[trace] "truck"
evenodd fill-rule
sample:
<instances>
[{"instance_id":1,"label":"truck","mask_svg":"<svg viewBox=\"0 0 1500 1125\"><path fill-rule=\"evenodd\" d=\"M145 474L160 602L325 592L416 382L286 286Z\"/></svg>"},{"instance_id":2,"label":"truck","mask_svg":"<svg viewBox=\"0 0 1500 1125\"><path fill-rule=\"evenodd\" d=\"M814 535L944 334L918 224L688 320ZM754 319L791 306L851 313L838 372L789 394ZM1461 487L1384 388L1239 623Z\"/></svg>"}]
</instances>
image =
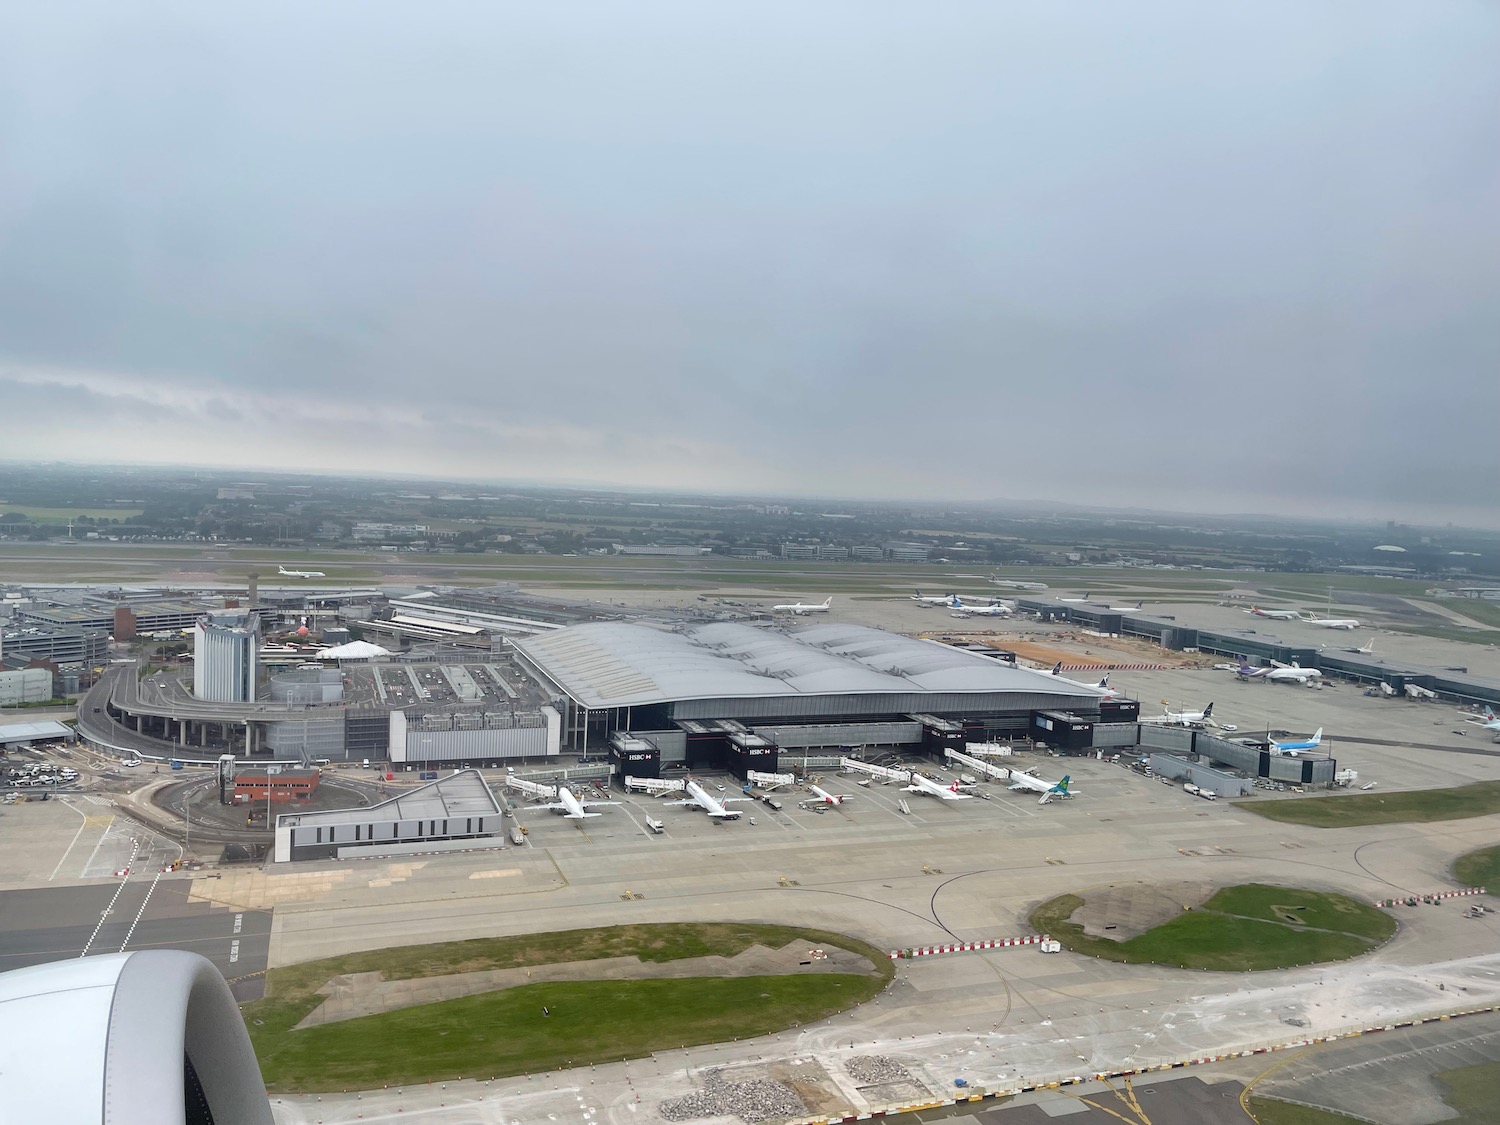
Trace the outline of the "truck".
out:
<instances>
[{"instance_id":1,"label":"truck","mask_svg":"<svg viewBox=\"0 0 1500 1125\"><path fill-rule=\"evenodd\" d=\"M1183 790L1190 795L1198 795L1200 791L1199 787L1189 781L1183 785Z\"/></svg>"},{"instance_id":2,"label":"truck","mask_svg":"<svg viewBox=\"0 0 1500 1125\"><path fill-rule=\"evenodd\" d=\"M654 833L659 834L663 832L665 826L663 821L648 816L645 820L647 827Z\"/></svg>"},{"instance_id":3,"label":"truck","mask_svg":"<svg viewBox=\"0 0 1500 1125\"><path fill-rule=\"evenodd\" d=\"M184 764L181 760L175 759L170 760L170 769L176 771L184 770Z\"/></svg>"},{"instance_id":4,"label":"truck","mask_svg":"<svg viewBox=\"0 0 1500 1125\"><path fill-rule=\"evenodd\" d=\"M1206 800L1211 801L1216 800L1217 794L1208 788L1199 788L1197 795Z\"/></svg>"},{"instance_id":5,"label":"truck","mask_svg":"<svg viewBox=\"0 0 1500 1125\"><path fill-rule=\"evenodd\" d=\"M516 846L523 846L526 842L526 836L523 829L519 826L512 825L508 833L511 843Z\"/></svg>"}]
</instances>

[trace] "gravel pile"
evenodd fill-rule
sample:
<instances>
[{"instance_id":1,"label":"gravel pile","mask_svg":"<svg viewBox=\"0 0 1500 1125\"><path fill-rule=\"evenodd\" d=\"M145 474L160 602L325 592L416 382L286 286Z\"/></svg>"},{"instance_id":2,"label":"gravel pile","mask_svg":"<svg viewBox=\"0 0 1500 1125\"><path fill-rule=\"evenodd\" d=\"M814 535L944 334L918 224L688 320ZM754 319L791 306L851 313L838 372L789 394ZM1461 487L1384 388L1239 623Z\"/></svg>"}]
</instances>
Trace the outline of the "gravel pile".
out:
<instances>
[{"instance_id":1,"label":"gravel pile","mask_svg":"<svg viewBox=\"0 0 1500 1125\"><path fill-rule=\"evenodd\" d=\"M804 1116L809 1108L792 1089L778 1082L763 1080L743 1082L727 1082L721 1078L717 1070L706 1073L704 1087L699 1091L661 1104L659 1110L662 1117L670 1121L684 1121L699 1118L735 1115L748 1123L771 1118Z\"/></svg>"},{"instance_id":2,"label":"gravel pile","mask_svg":"<svg viewBox=\"0 0 1500 1125\"><path fill-rule=\"evenodd\" d=\"M912 1076L900 1062L890 1056L856 1056L847 1060L845 1067L848 1074L856 1081L864 1085L872 1085L899 1082L914 1082Z\"/></svg>"}]
</instances>

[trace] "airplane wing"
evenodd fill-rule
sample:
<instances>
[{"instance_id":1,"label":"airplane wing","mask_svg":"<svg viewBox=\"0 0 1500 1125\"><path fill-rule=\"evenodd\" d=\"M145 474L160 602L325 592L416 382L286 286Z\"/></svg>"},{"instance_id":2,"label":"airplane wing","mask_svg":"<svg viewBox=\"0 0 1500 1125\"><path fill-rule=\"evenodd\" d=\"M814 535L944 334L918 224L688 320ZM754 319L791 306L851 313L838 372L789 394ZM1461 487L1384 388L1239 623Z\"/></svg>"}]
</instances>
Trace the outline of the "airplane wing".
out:
<instances>
[{"instance_id":1,"label":"airplane wing","mask_svg":"<svg viewBox=\"0 0 1500 1125\"><path fill-rule=\"evenodd\" d=\"M1053 784L1031 775L1013 771L1010 776L1010 788L1015 789L1047 793L1053 788Z\"/></svg>"},{"instance_id":2,"label":"airplane wing","mask_svg":"<svg viewBox=\"0 0 1500 1125\"><path fill-rule=\"evenodd\" d=\"M601 806L612 806L619 805L621 802L613 801L586 801L580 800L580 805L585 808L589 808Z\"/></svg>"}]
</instances>

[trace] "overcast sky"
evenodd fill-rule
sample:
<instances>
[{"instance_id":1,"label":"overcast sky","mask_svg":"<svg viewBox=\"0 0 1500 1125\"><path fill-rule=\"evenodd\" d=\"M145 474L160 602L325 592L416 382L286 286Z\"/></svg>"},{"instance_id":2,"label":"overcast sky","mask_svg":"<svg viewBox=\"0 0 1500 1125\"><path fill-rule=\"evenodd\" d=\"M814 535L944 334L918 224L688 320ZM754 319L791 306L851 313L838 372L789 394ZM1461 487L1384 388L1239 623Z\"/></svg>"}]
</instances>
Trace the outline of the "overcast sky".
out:
<instances>
[{"instance_id":1,"label":"overcast sky","mask_svg":"<svg viewBox=\"0 0 1500 1125\"><path fill-rule=\"evenodd\" d=\"M0 15L0 457L342 469L855 496L1043 499L1179 509L1500 521L1500 5L1436 0L888 3L544 3L80 4L8 4Z\"/></svg>"}]
</instances>

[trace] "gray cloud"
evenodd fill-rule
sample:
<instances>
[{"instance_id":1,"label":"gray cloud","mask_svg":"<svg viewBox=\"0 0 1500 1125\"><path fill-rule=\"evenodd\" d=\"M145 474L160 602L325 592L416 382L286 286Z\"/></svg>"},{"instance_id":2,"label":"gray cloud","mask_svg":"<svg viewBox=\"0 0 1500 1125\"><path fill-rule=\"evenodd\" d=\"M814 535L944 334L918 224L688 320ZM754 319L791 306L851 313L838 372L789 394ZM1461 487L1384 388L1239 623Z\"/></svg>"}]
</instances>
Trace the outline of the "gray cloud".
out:
<instances>
[{"instance_id":1,"label":"gray cloud","mask_svg":"<svg viewBox=\"0 0 1500 1125\"><path fill-rule=\"evenodd\" d=\"M177 423L158 459L871 495L1040 498L1149 506L1500 521L1494 427L1500 400L1500 14L1485 4L1140 4L762 5L315 5L17 6L0 17L0 392L11 405L76 420L64 429L4 426L4 456L132 459L153 417Z\"/></svg>"}]
</instances>

